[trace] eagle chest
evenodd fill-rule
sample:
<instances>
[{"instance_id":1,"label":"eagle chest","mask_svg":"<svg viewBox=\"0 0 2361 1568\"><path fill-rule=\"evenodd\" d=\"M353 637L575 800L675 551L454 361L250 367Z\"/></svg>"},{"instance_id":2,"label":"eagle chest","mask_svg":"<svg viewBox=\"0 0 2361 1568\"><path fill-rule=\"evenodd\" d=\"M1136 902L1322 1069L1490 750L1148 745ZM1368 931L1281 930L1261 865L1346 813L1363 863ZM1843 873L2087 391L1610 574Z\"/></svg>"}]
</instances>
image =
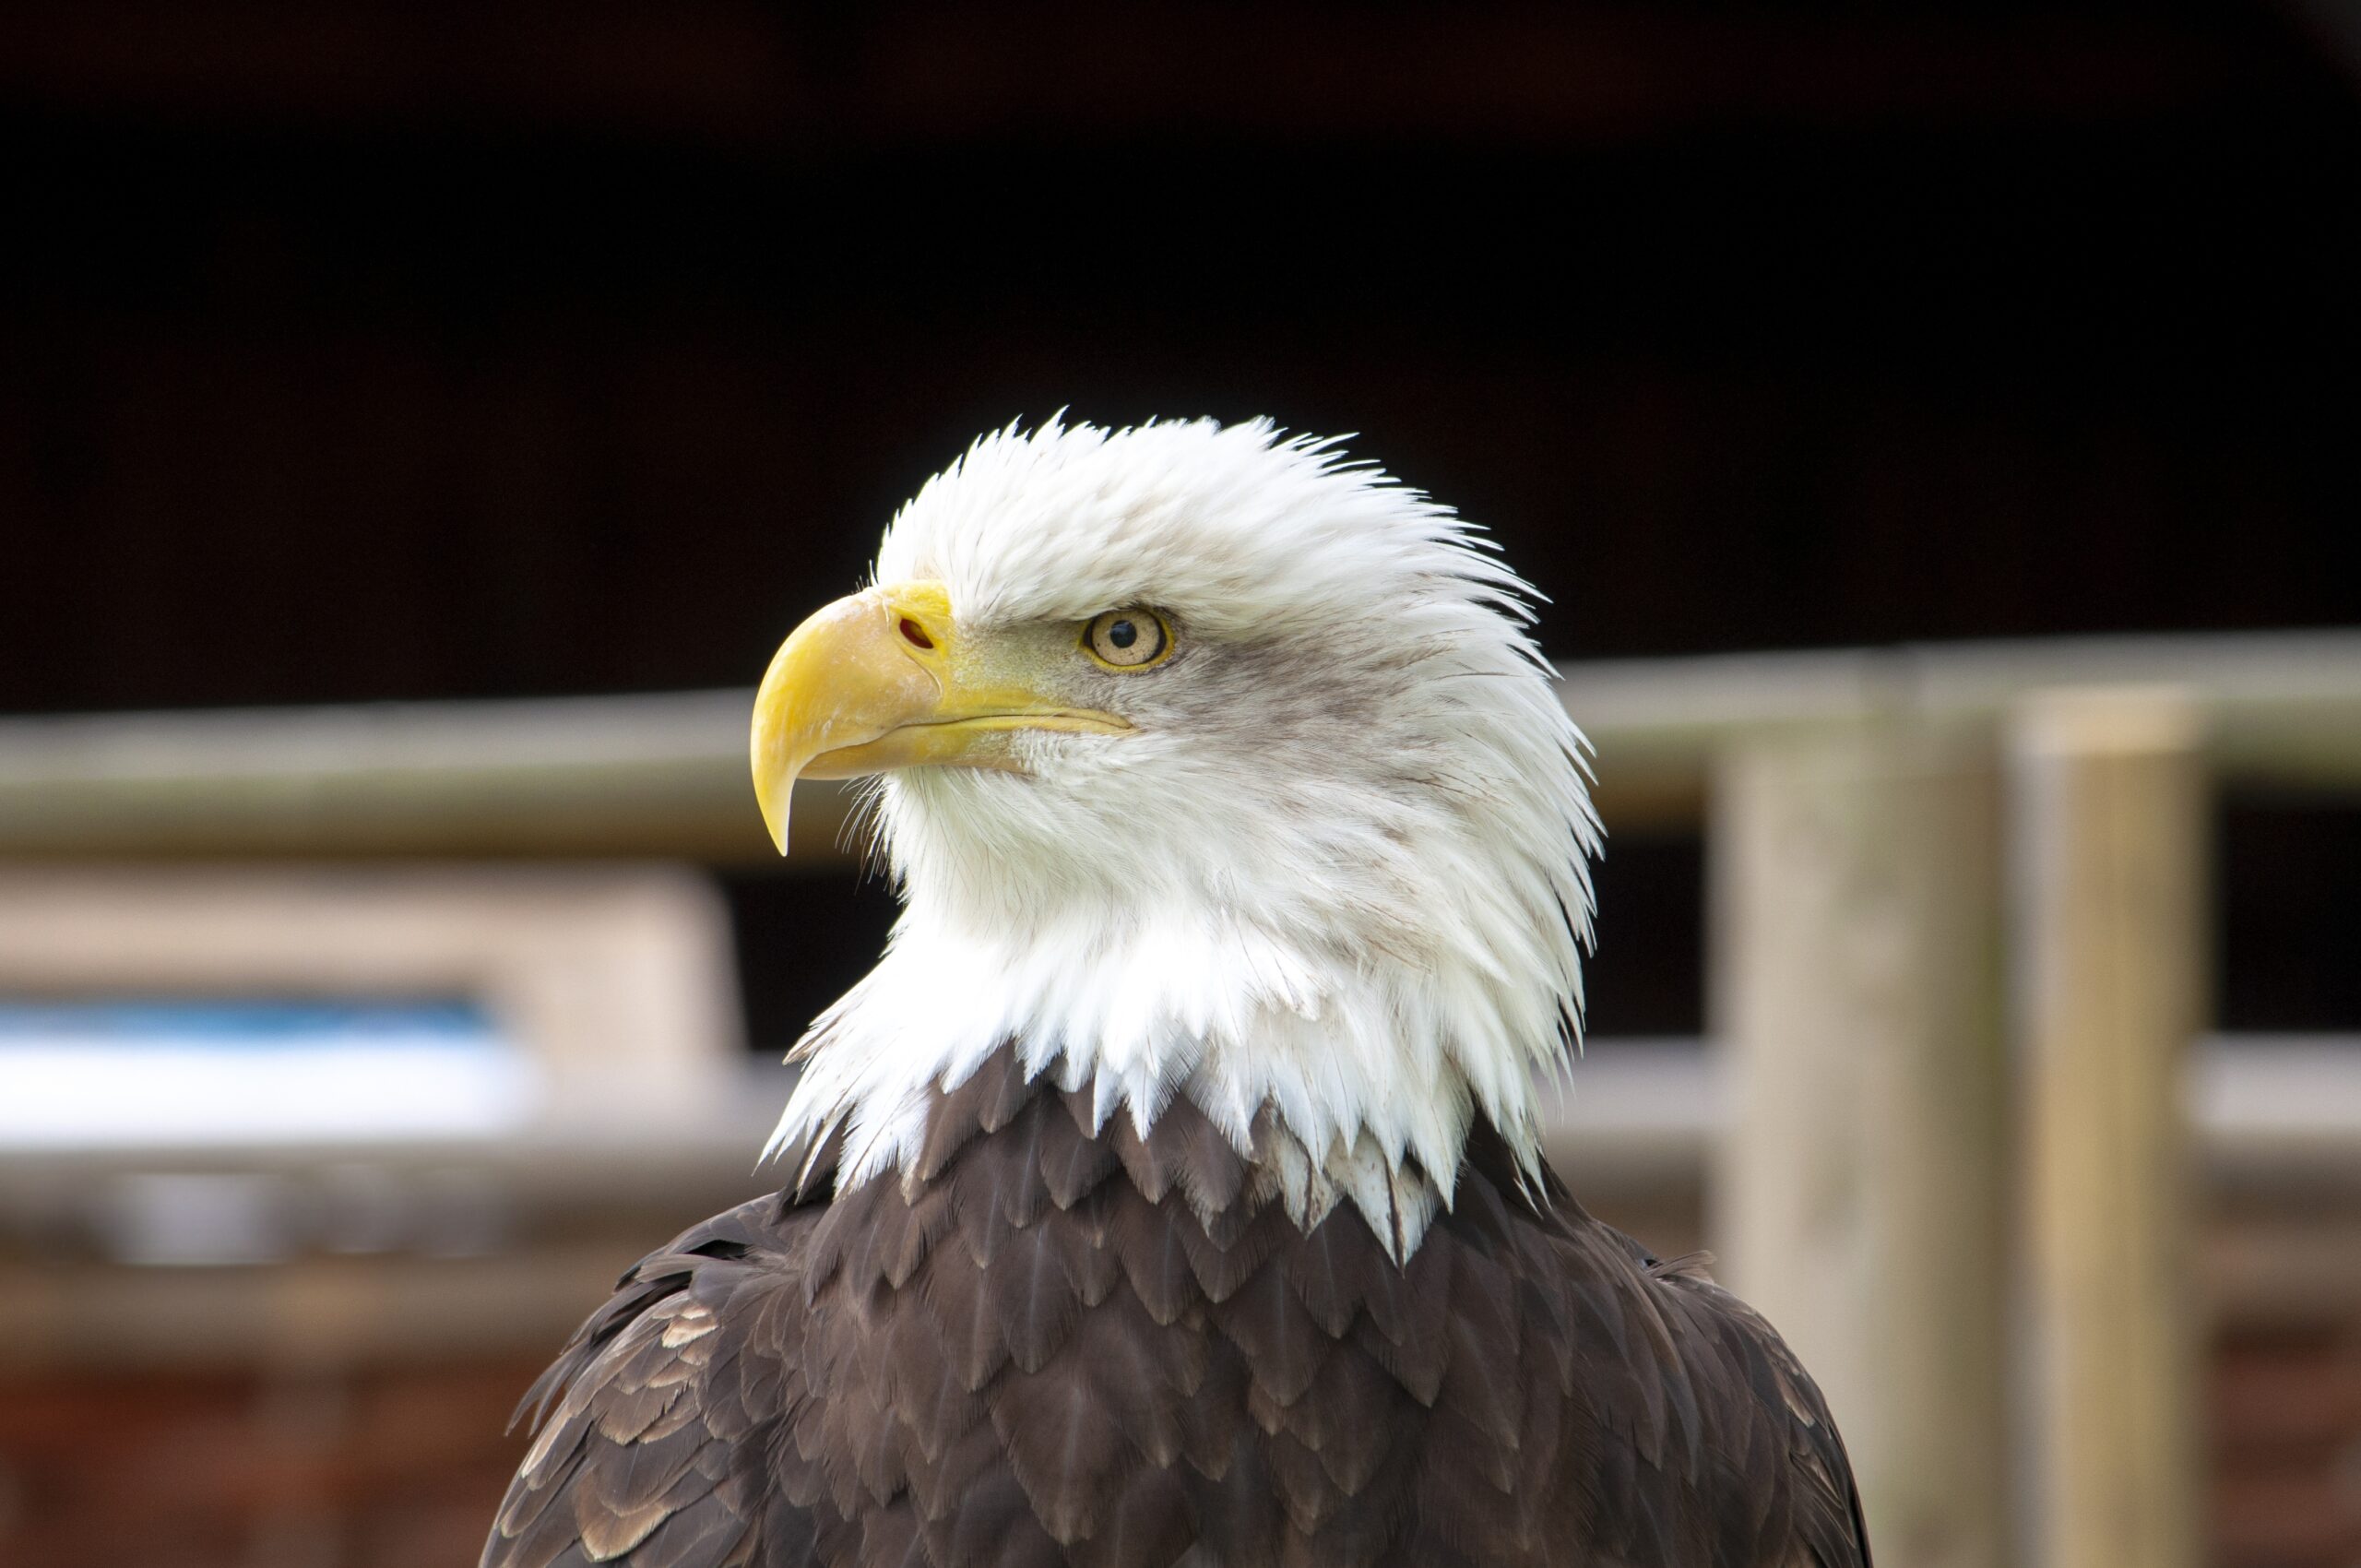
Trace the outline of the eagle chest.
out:
<instances>
[{"instance_id":1,"label":"eagle chest","mask_svg":"<svg viewBox=\"0 0 2361 1568\"><path fill-rule=\"evenodd\" d=\"M1418 1538L1484 1547L1475 1562L1552 1561L1544 1545L1579 1528L1584 1499L1548 1474L1566 1436L1575 1310L1528 1277L1514 1202L1478 1171L1464 1175L1452 1215L1400 1265L1349 1205L1304 1232L1257 1188L1248 1164L1192 1106L1179 1100L1143 1139L1122 1115L1094 1134L1086 1102L1023 1080L1011 1060L994 1062L935 1108L915 1168L838 1194L813 1226L803 1264L800 1398L781 1414L778 1491L789 1503L860 1527L860 1561L883 1561L885 1538L925 1534L932 1562L1168 1563L1196 1544L1223 1562L1376 1561Z\"/></svg>"},{"instance_id":2,"label":"eagle chest","mask_svg":"<svg viewBox=\"0 0 2361 1568\"><path fill-rule=\"evenodd\" d=\"M1444 1211L1398 1263L1350 1203L1305 1229L1195 1107L1177 1099L1144 1138L1122 1115L1094 1131L1086 1096L1062 1096L1003 1051L930 1108L923 1146L908 1168L835 1191L836 1150L817 1149L803 1187L717 1217L636 1266L535 1392L559 1400L504 1504L485 1560L503 1568L567 1568L604 1562L697 1568L729 1565L1103 1565L1107 1568L1460 1563L1494 1568L1848 1568L1866 1562L1848 1469L1818 1394L1766 1324L1709 1283L1664 1265L1560 1195L1529 1198L1500 1138L1479 1123Z\"/></svg>"}]
</instances>

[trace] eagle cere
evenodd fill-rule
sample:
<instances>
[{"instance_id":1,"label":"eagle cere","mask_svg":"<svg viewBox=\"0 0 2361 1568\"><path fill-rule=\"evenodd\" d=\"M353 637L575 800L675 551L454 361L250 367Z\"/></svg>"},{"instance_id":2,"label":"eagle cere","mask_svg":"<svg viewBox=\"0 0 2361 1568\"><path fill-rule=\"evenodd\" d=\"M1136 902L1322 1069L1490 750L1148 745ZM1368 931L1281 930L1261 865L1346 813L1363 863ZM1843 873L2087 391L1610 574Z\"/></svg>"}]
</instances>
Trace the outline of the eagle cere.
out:
<instances>
[{"instance_id":1,"label":"eagle cere","mask_svg":"<svg viewBox=\"0 0 2361 1568\"><path fill-rule=\"evenodd\" d=\"M486 1565L664 1564L1483 1564L1845 1568L1869 1561L1848 1465L1820 1395L1770 1327L1694 1268L1662 1262L1581 1209L1540 1157L1536 1072L1561 1068L1578 1034L1598 825L1585 792L1582 743L1529 634L1529 590L1453 514L1320 442L1198 422L997 432L922 488L887 529L872 588L820 611L783 644L758 693L750 746L758 802L782 849L797 778L865 778L903 910L881 961L797 1046L803 1071L774 1138L789 1187L691 1229L634 1267L528 1398L543 1423L492 1530Z\"/></svg>"}]
</instances>

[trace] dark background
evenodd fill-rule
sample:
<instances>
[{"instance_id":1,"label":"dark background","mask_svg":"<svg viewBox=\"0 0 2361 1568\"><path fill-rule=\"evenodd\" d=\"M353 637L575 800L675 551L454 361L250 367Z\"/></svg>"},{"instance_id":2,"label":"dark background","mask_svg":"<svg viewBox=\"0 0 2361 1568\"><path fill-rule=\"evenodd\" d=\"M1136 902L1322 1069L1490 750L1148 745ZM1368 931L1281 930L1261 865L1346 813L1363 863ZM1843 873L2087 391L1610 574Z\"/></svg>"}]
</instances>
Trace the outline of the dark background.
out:
<instances>
[{"instance_id":1,"label":"dark background","mask_svg":"<svg viewBox=\"0 0 2361 1568\"><path fill-rule=\"evenodd\" d=\"M0 0L0 714L749 687L789 627L856 581L893 506L981 430L1064 409L1100 422L1205 413L1333 434L1489 526L1551 602L1545 642L1562 659L2116 632L2361 625L2361 0L2057 0L2037 4L926 4L706 0ZM48 1339L13 1328L0 1352L0 1555L68 1568L390 1568L469 1561L523 1442L500 1425L564 1330L652 1239L749 1191L740 1154L712 1150L712 1194L680 1163L614 1158L516 1222L500 1257L299 1256L256 1271L137 1271L82 1256L85 1241L0 1237L0 1304L66 1303ZM2272 1289L2209 1331L2208 1484L2216 1568L2333 1568L2356 1562L2361 1337L2348 1289L2352 1206L2330 1186L2208 1199L2207 1277L2237 1259ZM2245 792L2218 803L2218 1022L2241 1030L2361 1030L2361 814L2348 802ZM873 958L894 903L875 882L716 866L735 914L752 1044L774 1053ZM1702 843L1612 824L1591 1021L1602 1035L1700 1028ZM1670 1253L1699 1240L1691 1172L1626 1219ZM268 1353L207 1360L207 1324L247 1301ZM135 1354L134 1319L172 1330Z\"/></svg>"},{"instance_id":2,"label":"dark background","mask_svg":"<svg viewBox=\"0 0 2361 1568\"><path fill-rule=\"evenodd\" d=\"M853 584L892 506L980 429L1062 409L1102 422L1200 412L1333 433L1488 525L1552 602L1548 646L1572 659L1952 637L2361 624L2361 576L2343 560L2361 507L2361 20L2339 5L1012 6L250 5L190 0L0 12L0 711L532 695L748 683L802 611ZM2224 1021L2248 1028L2361 1028L2361 824L2311 802L2274 798L2224 805ZM1695 1028L1699 855L1693 840L1624 837L1606 865L1598 1029ZM730 880L744 936L803 962L750 967L757 1042L774 1047L871 955L891 905L741 873Z\"/></svg>"}]
</instances>

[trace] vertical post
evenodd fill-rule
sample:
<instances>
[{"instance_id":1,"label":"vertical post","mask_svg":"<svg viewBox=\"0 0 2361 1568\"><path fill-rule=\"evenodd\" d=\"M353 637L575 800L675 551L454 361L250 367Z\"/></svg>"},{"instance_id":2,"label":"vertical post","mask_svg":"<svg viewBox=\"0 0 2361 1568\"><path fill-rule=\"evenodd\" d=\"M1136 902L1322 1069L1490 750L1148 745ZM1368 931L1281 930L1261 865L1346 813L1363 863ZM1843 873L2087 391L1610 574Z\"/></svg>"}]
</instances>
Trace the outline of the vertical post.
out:
<instances>
[{"instance_id":1,"label":"vertical post","mask_svg":"<svg viewBox=\"0 0 2361 1568\"><path fill-rule=\"evenodd\" d=\"M2035 1558L2046 1568L2193 1568L2199 1556L2201 1469L2196 1440L2197 1349L2189 1264L2190 1197L2181 1070L2203 1008L2204 787L2199 715L2186 695L2164 689L2039 693L2013 719L2011 814L2027 1152L2026 1407Z\"/></svg>"},{"instance_id":2,"label":"vertical post","mask_svg":"<svg viewBox=\"0 0 2361 1568\"><path fill-rule=\"evenodd\" d=\"M1727 1055L1734 1119L1715 1161L1709 1218L1723 1277L1776 1324L1821 1384L1849 1446L1880 1568L1999 1568L2009 1548L2004 1404L2005 1064L1999 977L1997 779L1989 733L1937 732L1907 717L1869 719L1833 732L1750 741L1721 759L1714 777L1710 843L1714 1026Z\"/></svg>"}]
</instances>

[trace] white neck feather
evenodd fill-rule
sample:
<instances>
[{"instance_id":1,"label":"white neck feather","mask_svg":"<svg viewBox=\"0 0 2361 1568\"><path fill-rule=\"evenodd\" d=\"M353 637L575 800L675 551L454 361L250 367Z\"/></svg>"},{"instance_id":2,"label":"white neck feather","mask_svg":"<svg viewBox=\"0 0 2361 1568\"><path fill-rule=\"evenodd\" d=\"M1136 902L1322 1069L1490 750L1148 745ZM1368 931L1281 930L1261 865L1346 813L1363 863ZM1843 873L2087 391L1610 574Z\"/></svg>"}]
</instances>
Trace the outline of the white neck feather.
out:
<instances>
[{"instance_id":1,"label":"white neck feather","mask_svg":"<svg viewBox=\"0 0 2361 1568\"><path fill-rule=\"evenodd\" d=\"M1501 948L1437 911L1466 945L1416 966L1347 942L1305 946L1245 920L1200 908L1113 928L1091 916L991 930L917 903L903 917L879 966L819 1021L798 1049L804 1071L766 1153L842 1129L838 1182L852 1184L916 1161L931 1099L959 1085L1003 1045L1014 1045L1029 1076L1049 1074L1062 1090L1088 1090L1098 1123L1127 1114L1145 1136L1175 1096L1187 1097L1270 1178L1269 1189L1307 1229L1340 1201L1351 1201L1405 1258L1439 1206L1447 1208L1470 1126L1481 1114L1534 1174L1539 1158L1536 1066L1564 1061L1571 1016L1534 1010L1543 989L1501 968Z\"/></svg>"}]
</instances>

